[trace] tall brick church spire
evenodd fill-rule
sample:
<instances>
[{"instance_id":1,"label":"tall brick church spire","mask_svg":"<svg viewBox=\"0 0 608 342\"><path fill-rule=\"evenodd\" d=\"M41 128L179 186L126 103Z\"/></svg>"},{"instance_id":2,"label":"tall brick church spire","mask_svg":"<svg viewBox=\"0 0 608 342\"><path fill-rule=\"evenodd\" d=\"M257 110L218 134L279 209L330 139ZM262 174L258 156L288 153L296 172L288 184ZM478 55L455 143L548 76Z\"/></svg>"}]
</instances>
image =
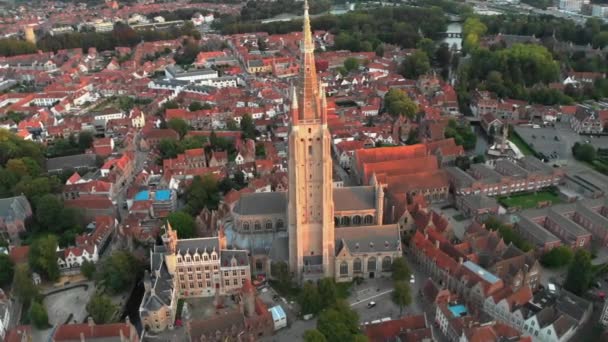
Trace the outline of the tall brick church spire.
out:
<instances>
[{"instance_id":1,"label":"tall brick church spire","mask_svg":"<svg viewBox=\"0 0 608 342\"><path fill-rule=\"evenodd\" d=\"M304 14L303 37L301 44L301 75L296 90L292 90L292 103L291 108L292 124L289 137L289 178L288 219L290 267L300 280L334 276L335 265L332 172L332 161L330 152L331 138L326 122L326 102L322 85L317 80L314 55L314 43L311 31L307 0L304 1Z\"/></svg>"},{"instance_id":2,"label":"tall brick church spire","mask_svg":"<svg viewBox=\"0 0 608 342\"><path fill-rule=\"evenodd\" d=\"M311 29L309 13L308 1L304 0L304 14L303 39L300 46L302 55L302 65L300 79L300 105L299 116L293 121L304 120L318 120L322 119L321 102L320 104L319 87L316 73L314 52L315 46Z\"/></svg>"}]
</instances>

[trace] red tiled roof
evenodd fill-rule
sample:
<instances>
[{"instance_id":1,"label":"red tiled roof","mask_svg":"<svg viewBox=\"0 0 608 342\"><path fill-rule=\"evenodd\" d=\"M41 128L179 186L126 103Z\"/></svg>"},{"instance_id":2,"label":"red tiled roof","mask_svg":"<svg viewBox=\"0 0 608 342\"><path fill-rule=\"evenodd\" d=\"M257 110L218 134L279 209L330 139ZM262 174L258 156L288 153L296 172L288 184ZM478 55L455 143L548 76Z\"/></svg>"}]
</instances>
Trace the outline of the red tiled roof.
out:
<instances>
[{"instance_id":1,"label":"red tiled roof","mask_svg":"<svg viewBox=\"0 0 608 342\"><path fill-rule=\"evenodd\" d=\"M427 328L426 320L424 315L418 315L414 316L407 316L400 319L391 320L386 322L371 324L365 326L365 334L368 338L370 342L382 342L393 339L401 333L410 330L414 330Z\"/></svg>"},{"instance_id":2,"label":"red tiled roof","mask_svg":"<svg viewBox=\"0 0 608 342\"><path fill-rule=\"evenodd\" d=\"M83 337L86 339L120 337L121 335L128 339L131 335L132 326L130 324L122 323L96 325L90 326L86 324L68 324L59 326L53 336L53 340L57 342L62 341L70 341L79 340ZM137 342L138 338L133 336L132 342Z\"/></svg>"},{"instance_id":3,"label":"red tiled roof","mask_svg":"<svg viewBox=\"0 0 608 342\"><path fill-rule=\"evenodd\" d=\"M9 254L10 259L16 264L28 262L29 251L30 247L28 246L17 246L19 247L14 247L10 249Z\"/></svg>"}]
</instances>

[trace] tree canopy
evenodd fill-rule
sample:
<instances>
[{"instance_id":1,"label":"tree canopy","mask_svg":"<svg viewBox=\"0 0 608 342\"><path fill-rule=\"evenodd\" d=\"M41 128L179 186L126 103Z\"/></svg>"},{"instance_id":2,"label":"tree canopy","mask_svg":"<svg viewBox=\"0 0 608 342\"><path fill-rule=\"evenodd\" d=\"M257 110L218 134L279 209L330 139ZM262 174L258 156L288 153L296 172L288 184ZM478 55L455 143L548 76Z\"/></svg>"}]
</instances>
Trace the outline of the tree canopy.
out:
<instances>
[{"instance_id":1,"label":"tree canopy","mask_svg":"<svg viewBox=\"0 0 608 342\"><path fill-rule=\"evenodd\" d=\"M315 329L312 329L305 332L303 337L305 342L326 342L327 340L325 337L319 330Z\"/></svg>"},{"instance_id":2,"label":"tree canopy","mask_svg":"<svg viewBox=\"0 0 608 342\"><path fill-rule=\"evenodd\" d=\"M173 212L168 215L167 220L171 225L173 229L177 231L179 238L186 239L195 237L196 224L192 216L186 212L180 211L176 211L178 212Z\"/></svg>"},{"instance_id":3,"label":"tree canopy","mask_svg":"<svg viewBox=\"0 0 608 342\"><path fill-rule=\"evenodd\" d=\"M310 314L316 314L322 309L321 299L319 295L318 287L313 283L308 281L303 284L302 289L298 297L298 302L300 306L303 315Z\"/></svg>"},{"instance_id":4,"label":"tree canopy","mask_svg":"<svg viewBox=\"0 0 608 342\"><path fill-rule=\"evenodd\" d=\"M96 293L95 295L91 297L86 307L87 311L91 316L96 324L104 324L111 323L115 314L117 311L117 307L112 302L108 296L103 294Z\"/></svg>"},{"instance_id":5,"label":"tree canopy","mask_svg":"<svg viewBox=\"0 0 608 342\"><path fill-rule=\"evenodd\" d=\"M577 295L583 295L588 290L593 278L593 266L591 262L591 255L586 250L578 249L575 253L572 261L570 264L564 284L564 288Z\"/></svg>"},{"instance_id":6,"label":"tree canopy","mask_svg":"<svg viewBox=\"0 0 608 342\"><path fill-rule=\"evenodd\" d=\"M466 150L470 150L474 148L476 144L477 139L476 135L468 123L464 122L456 122L455 120L451 119L445 129L445 138L454 138L456 144L462 146Z\"/></svg>"},{"instance_id":7,"label":"tree canopy","mask_svg":"<svg viewBox=\"0 0 608 342\"><path fill-rule=\"evenodd\" d=\"M216 209L219 202L219 190L218 183L212 175L206 175L202 177L198 176L194 177L190 185L186 190L186 206L184 210L192 215L198 215L203 208L206 207L210 209Z\"/></svg>"},{"instance_id":8,"label":"tree canopy","mask_svg":"<svg viewBox=\"0 0 608 342\"><path fill-rule=\"evenodd\" d=\"M394 259L392 265L392 279L395 281L405 281L409 279L411 273L404 258L403 257L399 257Z\"/></svg>"},{"instance_id":9,"label":"tree canopy","mask_svg":"<svg viewBox=\"0 0 608 342\"><path fill-rule=\"evenodd\" d=\"M47 236L42 236L34 240L30 247L29 254L29 264L32 269L48 279L55 282L60 276L59 269L57 262L57 255L58 239L53 235L45 235Z\"/></svg>"},{"instance_id":10,"label":"tree canopy","mask_svg":"<svg viewBox=\"0 0 608 342\"><path fill-rule=\"evenodd\" d=\"M28 316L33 325L38 329L44 329L48 328L49 324L48 319L48 315L46 309L43 304L38 302L39 301L35 301L30 304Z\"/></svg>"},{"instance_id":11,"label":"tree canopy","mask_svg":"<svg viewBox=\"0 0 608 342\"><path fill-rule=\"evenodd\" d=\"M400 115L405 116L411 119L416 115L418 111L418 107L407 94L403 91L399 89L395 88L391 88L387 93L384 98L384 107L391 116L396 117Z\"/></svg>"},{"instance_id":12,"label":"tree canopy","mask_svg":"<svg viewBox=\"0 0 608 342\"><path fill-rule=\"evenodd\" d=\"M7 254L0 254L0 287L4 287L11 284L13 279L14 273L14 264Z\"/></svg>"},{"instance_id":13,"label":"tree canopy","mask_svg":"<svg viewBox=\"0 0 608 342\"><path fill-rule=\"evenodd\" d=\"M39 291L36 285L32 281L30 269L27 265L18 265L15 270L13 291L16 296L23 302L28 302L35 299L39 296Z\"/></svg>"},{"instance_id":14,"label":"tree canopy","mask_svg":"<svg viewBox=\"0 0 608 342\"><path fill-rule=\"evenodd\" d=\"M597 153L596 149L593 145L589 144L582 144L577 142L573 145L572 150L573 156L578 160L584 161L590 163L597 158Z\"/></svg>"},{"instance_id":15,"label":"tree canopy","mask_svg":"<svg viewBox=\"0 0 608 342\"><path fill-rule=\"evenodd\" d=\"M184 137L190 128L188 123L182 119L178 118L174 118L169 120L167 124L169 128L173 129L174 130L179 134L180 138L180 139Z\"/></svg>"},{"instance_id":16,"label":"tree canopy","mask_svg":"<svg viewBox=\"0 0 608 342\"><path fill-rule=\"evenodd\" d=\"M118 293L129 289L134 283L141 269L138 262L131 253L124 251L116 251L108 257L103 260L98 268L97 275L97 282L102 284L113 293Z\"/></svg>"},{"instance_id":17,"label":"tree canopy","mask_svg":"<svg viewBox=\"0 0 608 342\"><path fill-rule=\"evenodd\" d=\"M410 305L412 301L411 291L408 281L396 281L394 284L394 289L391 294L391 298L394 303L400 308L400 315L401 315L404 307Z\"/></svg>"},{"instance_id":18,"label":"tree canopy","mask_svg":"<svg viewBox=\"0 0 608 342\"><path fill-rule=\"evenodd\" d=\"M541 264L546 267L553 268L561 267L568 265L572 261L574 254L571 248L567 246L559 246L552 249L548 252L542 255L540 259Z\"/></svg>"},{"instance_id":19,"label":"tree canopy","mask_svg":"<svg viewBox=\"0 0 608 342\"><path fill-rule=\"evenodd\" d=\"M359 318L357 313L344 301L339 301L331 307L323 311L319 316L317 322L317 328L319 332L323 334L328 342L334 342L351 341L361 335L359 328Z\"/></svg>"},{"instance_id":20,"label":"tree canopy","mask_svg":"<svg viewBox=\"0 0 608 342\"><path fill-rule=\"evenodd\" d=\"M429 57L425 51L421 50L417 50L405 58L402 63L400 73L405 77L411 79L418 79L418 77L427 73L431 70L431 67Z\"/></svg>"}]
</instances>

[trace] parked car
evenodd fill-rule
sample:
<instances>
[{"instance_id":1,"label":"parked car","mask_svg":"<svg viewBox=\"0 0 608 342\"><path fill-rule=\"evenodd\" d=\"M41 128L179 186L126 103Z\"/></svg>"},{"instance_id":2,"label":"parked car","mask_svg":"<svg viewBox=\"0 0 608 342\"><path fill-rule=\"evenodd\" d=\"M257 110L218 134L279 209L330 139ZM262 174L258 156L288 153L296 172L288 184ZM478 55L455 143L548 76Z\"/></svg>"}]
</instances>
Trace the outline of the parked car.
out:
<instances>
[{"instance_id":1,"label":"parked car","mask_svg":"<svg viewBox=\"0 0 608 342\"><path fill-rule=\"evenodd\" d=\"M413 274L411 274L410 277L410 283L413 284L415 283L415 278Z\"/></svg>"},{"instance_id":2,"label":"parked car","mask_svg":"<svg viewBox=\"0 0 608 342\"><path fill-rule=\"evenodd\" d=\"M368 303L367 308L372 308L376 306L376 303L373 301L372 301Z\"/></svg>"}]
</instances>

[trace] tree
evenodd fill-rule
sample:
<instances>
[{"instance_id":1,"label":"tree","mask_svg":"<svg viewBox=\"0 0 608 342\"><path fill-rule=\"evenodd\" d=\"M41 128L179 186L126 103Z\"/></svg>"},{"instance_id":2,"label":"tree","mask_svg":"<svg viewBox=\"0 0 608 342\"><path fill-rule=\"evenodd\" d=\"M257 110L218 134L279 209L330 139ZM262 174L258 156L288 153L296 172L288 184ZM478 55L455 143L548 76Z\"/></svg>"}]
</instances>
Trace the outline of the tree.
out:
<instances>
[{"instance_id":1,"label":"tree","mask_svg":"<svg viewBox=\"0 0 608 342\"><path fill-rule=\"evenodd\" d=\"M446 128L444 132L445 138L454 138L456 144L462 146L466 150L470 150L474 148L476 144L477 138L476 134L473 131L468 123L466 122L457 123L454 119L450 119Z\"/></svg>"},{"instance_id":2,"label":"tree","mask_svg":"<svg viewBox=\"0 0 608 342\"><path fill-rule=\"evenodd\" d=\"M188 110L192 112L196 111L201 110L203 109L203 105L199 102L198 101L194 101L189 105Z\"/></svg>"},{"instance_id":3,"label":"tree","mask_svg":"<svg viewBox=\"0 0 608 342\"><path fill-rule=\"evenodd\" d=\"M0 287L2 287L10 285L13 279L14 273L14 265L10 257L6 254L0 254Z\"/></svg>"},{"instance_id":4,"label":"tree","mask_svg":"<svg viewBox=\"0 0 608 342\"><path fill-rule=\"evenodd\" d=\"M240 130L239 129L237 122L233 119L232 118L228 120L226 126L227 124L227 130L234 131Z\"/></svg>"},{"instance_id":5,"label":"tree","mask_svg":"<svg viewBox=\"0 0 608 342\"><path fill-rule=\"evenodd\" d=\"M484 155L480 154L473 157L472 163L475 164L481 163L485 163L486 160Z\"/></svg>"},{"instance_id":6,"label":"tree","mask_svg":"<svg viewBox=\"0 0 608 342\"><path fill-rule=\"evenodd\" d=\"M78 135L78 145L81 150L85 150L92 147L94 139L92 132L88 131L81 131Z\"/></svg>"},{"instance_id":7,"label":"tree","mask_svg":"<svg viewBox=\"0 0 608 342\"><path fill-rule=\"evenodd\" d=\"M458 156L455 160L455 165L461 169L465 171L469 169L470 167L471 161L469 157L467 156Z\"/></svg>"},{"instance_id":8,"label":"tree","mask_svg":"<svg viewBox=\"0 0 608 342\"><path fill-rule=\"evenodd\" d=\"M27 265L18 265L15 270L13 289L15 295L23 302L28 302L38 297L39 293L37 286L33 282L31 277L31 273Z\"/></svg>"},{"instance_id":9,"label":"tree","mask_svg":"<svg viewBox=\"0 0 608 342\"><path fill-rule=\"evenodd\" d=\"M411 79L416 79L420 76L425 74L429 72L431 68L429 58L427 54L424 51L418 50L405 58L402 64L400 73L405 77Z\"/></svg>"},{"instance_id":10,"label":"tree","mask_svg":"<svg viewBox=\"0 0 608 342\"><path fill-rule=\"evenodd\" d=\"M544 254L540 259L541 264L546 267L553 268L561 267L567 265L572 261L574 254L571 248L567 246L559 246L554 248L550 251Z\"/></svg>"},{"instance_id":11,"label":"tree","mask_svg":"<svg viewBox=\"0 0 608 342\"><path fill-rule=\"evenodd\" d=\"M168 121L168 127L174 130L179 134L180 138L181 139L186 135L189 129L189 126L187 122L182 119L178 118L173 118Z\"/></svg>"},{"instance_id":12,"label":"tree","mask_svg":"<svg viewBox=\"0 0 608 342\"><path fill-rule=\"evenodd\" d=\"M167 109L175 109L179 108L179 106L177 102L173 100L169 100L165 102L164 102L162 106L162 109L163 111Z\"/></svg>"},{"instance_id":13,"label":"tree","mask_svg":"<svg viewBox=\"0 0 608 342\"><path fill-rule=\"evenodd\" d=\"M89 280L93 280L95 275L96 267L94 263L87 260L84 260L80 268L81 273Z\"/></svg>"},{"instance_id":14,"label":"tree","mask_svg":"<svg viewBox=\"0 0 608 342\"><path fill-rule=\"evenodd\" d=\"M392 279L395 281L407 281L410 276L410 271L404 258L403 257L399 257L399 258L394 259L392 265Z\"/></svg>"},{"instance_id":15,"label":"tree","mask_svg":"<svg viewBox=\"0 0 608 342\"><path fill-rule=\"evenodd\" d=\"M394 117L401 115L405 116L412 119L418 111L418 107L405 92L396 88L391 88L385 96L384 101L384 106L390 115Z\"/></svg>"},{"instance_id":16,"label":"tree","mask_svg":"<svg viewBox=\"0 0 608 342\"><path fill-rule=\"evenodd\" d=\"M312 329L305 332L303 337L305 342L327 342L327 340L323 334L317 329Z\"/></svg>"},{"instance_id":17,"label":"tree","mask_svg":"<svg viewBox=\"0 0 608 342\"><path fill-rule=\"evenodd\" d=\"M322 308L326 308L332 305L336 302L337 298L337 291L336 284L334 278L324 278L319 281L318 286L319 295L321 302Z\"/></svg>"},{"instance_id":18,"label":"tree","mask_svg":"<svg viewBox=\"0 0 608 342\"><path fill-rule=\"evenodd\" d=\"M203 208L206 207L210 209L216 209L219 202L219 191L218 182L210 175L206 175L202 177L198 176L194 177L190 185L186 190L186 203L187 205L185 210L192 215L198 215Z\"/></svg>"},{"instance_id":19,"label":"tree","mask_svg":"<svg viewBox=\"0 0 608 342\"><path fill-rule=\"evenodd\" d=\"M319 316L317 323L317 328L326 338L328 342L335 342L350 341L356 338L359 334L359 320L358 315L348 304L343 301L338 301L336 304L322 312Z\"/></svg>"},{"instance_id":20,"label":"tree","mask_svg":"<svg viewBox=\"0 0 608 342\"><path fill-rule=\"evenodd\" d=\"M412 301L410 288L408 283L405 281L399 281L394 283L394 289L391 295L393 301L400 309L400 315L401 315L405 306L410 305Z\"/></svg>"},{"instance_id":21,"label":"tree","mask_svg":"<svg viewBox=\"0 0 608 342\"><path fill-rule=\"evenodd\" d=\"M426 38L421 38L416 45L416 48L424 52L428 56L426 57L434 56L436 51L435 44L435 43L432 39Z\"/></svg>"},{"instance_id":22,"label":"tree","mask_svg":"<svg viewBox=\"0 0 608 342\"><path fill-rule=\"evenodd\" d=\"M45 277L53 282L59 278L59 268L57 264L57 250L58 244L57 237L53 235L47 235L38 238L31 244L29 252L29 264L32 269Z\"/></svg>"},{"instance_id":23,"label":"tree","mask_svg":"<svg viewBox=\"0 0 608 342\"><path fill-rule=\"evenodd\" d=\"M585 161L590 163L597 158L596 150L594 146L590 144L583 144L576 142L572 148L572 152L574 156L577 160Z\"/></svg>"},{"instance_id":24,"label":"tree","mask_svg":"<svg viewBox=\"0 0 608 342\"><path fill-rule=\"evenodd\" d=\"M96 293L89 301L86 307L87 311L91 316L96 324L104 324L111 323L117 308L112 302L108 296L102 294Z\"/></svg>"},{"instance_id":25,"label":"tree","mask_svg":"<svg viewBox=\"0 0 608 342\"><path fill-rule=\"evenodd\" d=\"M344 60L344 67L348 73L349 72L355 70L359 68L359 61L357 58L351 57L349 57Z\"/></svg>"},{"instance_id":26,"label":"tree","mask_svg":"<svg viewBox=\"0 0 608 342\"><path fill-rule=\"evenodd\" d=\"M313 283L307 280L304 284L300 293L298 297L298 302L299 302L302 314L317 314L321 310L322 306L321 300L317 286Z\"/></svg>"},{"instance_id":27,"label":"tree","mask_svg":"<svg viewBox=\"0 0 608 342\"><path fill-rule=\"evenodd\" d=\"M255 125L252 118L250 114L245 114L241 119L240 126L243 133L243 138L248 139L255 139L256 133Z\"/></svg>"},{"instance_id":28,"label":"tree","mask_svg":"<svg viewBox=\"0 0 608 342\"><path fill-rule=\"evenodd\" d=\"M583 249L579 249L575 252L573 260L569 266L564 286L567 290L579 296L584 294L588 289L591 283L593 276L593 267L591 263L591 257L590 253Z\"/></svg>"},{"instance_id":29,"label":"tree","mask_svg":"<svg viewBox=\"0 0 608 342\"><path fill-rule=\"evenodd\" d=\"M118 251L113 253L110 257L105 258L98 269L97 276L97 281L104 284L112 293L118 293L127 290L136 281L140 268L138 262L132 254L126 251Z\"/></svg>"},{"instance_id":30,"label":"tree","mask_svg":"<svg viewBox=\"0 0 608 342\"><path fill-rule=\"evenodd\" d=\"M256 157L260 157L262 158L266 157L266 153L265 146L264 144L260 142L261 143L256 143L255 148L255 153Z\"/></svg>"},{"instance_id":31,"label":"tree","mask_svg":"<svg viewBox=\"0 0 608 342\"><path fill-rule=\"evenodd\" d=\"M178 212L173 212L168 215L167 220L171 225L173 229L177 231L179 238L186 239L195 237L195 233L196 225L194 220L192 216L185 212L181 211L176 211Z\"/></svg>"},{"instance_id":32,"label":"tree","mask_svg":"<svg viewBox=\"0 0 608 342\"><path fill-rule=\"evenodd\" d=\"M43 228L55 233L61 232L59 226L61 214L63 210L63 205L60 199L56 195L50 194L46 194L39 199L36 203L36 218L38 222Z\"/></svg>"},{"instance_id":33,"label":"tree","mask_svg":"<svg viewBox=\"0 0 608 342\"><path fill-rule=\"evenodd\" d=\"M277 286L280 290L284 292L288 290L292 287L292 276L288 266L286 262L280 261L271 263L271 273L272 277L276 280Z\"/></svg>"},{"instance_id":34,"label":"tree","mask_svg":"<svg viewBox=\"0 0 608 342\"><path fill-rule=\"evenodd\" d=\"M463 50L468 52L477 48L479 44L479 39L486 33L487 29L486 24L482 23L480 19L476 17L470 17L465 20L462 31L464 39L463 42Z\"/></svg>"},{"instance_id":35,"label":"tree","mask_svg":"<svg viewBox=\"0 0 608 342\"><path fill-rule=\"evenodd\" d=\"M441 68L449 68L452 57L452 53L448 44L446 43L441 43L435 52L434 59L437 66Z\"/></svg>"},{"instance_id":36,"label":"tree","mask_svg":"<svg viewBox=\"0 0 608 342\"><path fill-rule=\"evenodd\" d=\"M45 308L42 304L37 301L33 301L30 306L28 315L30 320L35 327L39 329L45 329L49 326L48 319L48 315Z\"/></svg>"}]
</instances>

